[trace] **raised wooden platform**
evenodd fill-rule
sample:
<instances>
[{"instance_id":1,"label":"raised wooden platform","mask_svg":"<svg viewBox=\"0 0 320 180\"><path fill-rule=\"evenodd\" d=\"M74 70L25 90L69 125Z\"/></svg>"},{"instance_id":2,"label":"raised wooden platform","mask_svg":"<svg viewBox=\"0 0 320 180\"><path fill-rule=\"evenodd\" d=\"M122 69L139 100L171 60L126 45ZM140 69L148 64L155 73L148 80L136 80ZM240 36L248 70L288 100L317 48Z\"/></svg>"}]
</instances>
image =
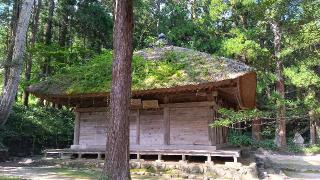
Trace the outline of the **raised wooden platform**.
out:
<instances>
[{"instance_id":1,"label":"raised wooden platform","mask_svg":"<svg viewBox=\"0 0 320 180\"><path fill-rule=\"evenodd\" d=\"M232 157L234 160L234 162L237 162L237 158L241 156L240 155L241 149L229 148L224 148L216 150L214 146L210 146L213 148L205 147L208 149L200 149L201 147L196 148L192 148L187 146L162 146L162 148L156 147L149 147L151 146L145 147L140 146L138 147L131 147L130 154L136 155L138 161L141 159L141 155L158 155L158 160L162 160L162 155L181 155L181 160L184 161L186 160L186 156L203 156L207 157L207 161L211 162L211 157ZM44 151L45 157L55 154L59 157L62 157L66 155L77 155L78 158L82 158L84 154L85 155L93 154L97 155L98 160L99 158L100 160L105 153L105 150L100 148L98 149L92 149L86 148L88 149L48 149Z\"/></svg>"}]
</instances>

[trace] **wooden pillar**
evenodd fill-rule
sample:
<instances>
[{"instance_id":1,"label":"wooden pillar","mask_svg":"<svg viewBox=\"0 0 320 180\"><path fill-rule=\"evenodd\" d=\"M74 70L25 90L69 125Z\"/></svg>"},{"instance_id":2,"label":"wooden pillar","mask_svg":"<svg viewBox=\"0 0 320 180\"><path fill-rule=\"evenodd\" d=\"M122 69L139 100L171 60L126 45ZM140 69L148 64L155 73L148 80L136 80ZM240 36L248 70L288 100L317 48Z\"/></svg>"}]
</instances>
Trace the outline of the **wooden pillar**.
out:
<instances>
[{"instance_id":1,"label":"wooden pillar","mask_svg":"<svg viewBox=\"0 0 320 180\"><path fill-rule=\"evenodd\" d=\"M211 155L208 155L207 158L207 162L210 162L208 163L212 162L211 157Z\"/></svg>"},{"instance_id":2,"label":"wooden pillar","mask_svg":"<svg viewBox=\"0 0 320 180\"><path fill-rule=\"evenodd\" d=\"M164 107L164 116L163 114L164 120L164 144L166 145L170 145L170 108L168 107Z\"/></svg>"},{"instance_id":3,"label":"wooden pillar","mask_svg":"<svg viewBox=\"0 0 320 180\"><path fill-rule=\"evenodd\" d=\"M255 118L252 122L252 138L257 141L260 141L261 139L261 123L262 123L261 119L256 118L256 120Z\"/></svg>"},{"instance_id":4,"label":"wooden pillar","mask_svg":"<svg viewBox=\"0 0 320 180\"><path fill-rule=\"evenodd\" d=\"M233 156L234 162L237 163L237 157L235 156Z\"/></svg>"},{"instance_id":5,"label":"wooden pillar","mask_svg":"<svg viewBox=\"0 0 320 180\"><path fill-rule=\"evenodd\" d=\"M183 154L182 157L182 161L186 161L186 155Z\"/></svg>"},{"instance_id":6,"label":"wooden pillar","mask_svg":"<svg viewBox=\"0 0 320 180\"><path fill-rule=\"evenodd\" d=\"M79 145L80 129L80 112L77 111L77 109L75 110L75 114L74 129L74 136L73 145Z\"/></svg>"},{"instance_id":7,"label":"wooden pillar","mask_svg":"<svg viewBox=\"0 0 320 180\"><path fill-rule=\"evenodd\" d=\"M164 125L164 144L166 145L170 145L170 108L168 107L164 107L163 111ZM169 99L168 96L165 96L164 98L164 102L165 104L169 103Z\"/></svg>"},{"instance_id":8,"label":"wooden pillar","mask_svg":"<svg viewBox=\"0 0 320 180\"><path fill-rule=\"evenodd\" d=\"M138 108L137 113L136 117L137 115L136 120L136 130L137 128L136 133L136 144L139 145L140 145L140 111Z\"/></svg>"},{"instance_id":9,"label":"wooden pillar","mask_svg":"<svg viewBox=\"0 0 320 180\"><path fill-rule=\"evenodd\" d=\"M208 101L212 101L214 102L214 106L212 107L208 107L210 108L208 116L208 131L209 145L211 145L212 146L217 144L217 140L216 142L217 136L217 128L215 127L211 127L210 124L213 123L216 118L217 110L217 99L218 93L217 91L213 91L213 92L207 94L207 99Z\"/></svg>"},{"instance_id":10,"label":"wooden pillar","mask_svg":"<svg viewBox=\"0 0 320 180\"><path fill-rule=\"evenodd\" d=\"M215 145L214 136L213 132L214 132L213 127L209 126L214 122L215 117L214 116L215 111L214 108L209 107L208 118L208 135L209 145Z\"/></svg>"}]
</instances>

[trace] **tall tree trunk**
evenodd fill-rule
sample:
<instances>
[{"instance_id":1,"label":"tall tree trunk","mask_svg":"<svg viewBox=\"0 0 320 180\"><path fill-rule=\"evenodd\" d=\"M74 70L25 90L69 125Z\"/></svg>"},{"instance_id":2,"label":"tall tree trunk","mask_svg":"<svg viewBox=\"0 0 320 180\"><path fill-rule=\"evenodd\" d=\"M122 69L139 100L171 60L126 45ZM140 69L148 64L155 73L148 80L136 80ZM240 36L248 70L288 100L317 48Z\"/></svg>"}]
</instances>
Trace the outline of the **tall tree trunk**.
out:
<instances>
[{"instance_id":1,"label":"tall tree trunk","mask_svg":"<svg viewBox=\"0 0 320 180\"><path fill-rule=\"evenodd\" d=\"M314 111L310 111L309 113L310 121L310 144L314 145L315 144L317 143L317 127L315 113Z\"/></svg>"},{"instance_id":2,"label":"tall tree trunk","mask_svg":"<svg viewBox=\"0 0 320 180\"><path fill-rule=\"evenodd\" d=\"M4 67L4 85L6 85L9 78L9 76L10 66L12 62L12 58L15 44L15 38L17 26L18 21L21 8L21 1L19 0L15 0L13 6L13 10L11 19L10 30L10 36L8 44L8 49L7 56Z\"/></svg>"},{"instance_id":3,"label":"tall tree trunk","mask_svg":"<svg viewBox=\"0 0 320 180\"><path fill-rule=\"evenodd\" d=\"M129 157L130 159L129 144L129 111L131 92L131 65L133 50L133 4L132 0L114 0L114 17L113 38L114 56L112 78L111 101L111 117L107 125L107 139L106 154L104 172L108 179L115 180L126 180L131 179L130 174Z\"/></svg>"},{"instance_id":4,"label":"tall tree trunk","mask_svg":"<svg viewBox=\"0 0 320 180\"><path fill-rule=\"evenodd\" d=\"M34 3L34 14L32 26L32 33L30 45L30 46L32 50L35 46L36 38L38 33L39 19L40 12L42 4L42 0L38 0L38 3L36 8L36 3ZM29 53L29 55L27 58L26 66L25 77L26 85L28 86L31 78L32 62L33 53ZM24 91L23 104L26 106L30 105L29 104L29 92L25 90Z\"/></svg>"},{"instance_id":5,"label":"tall tree trunk","mask_svg":"<svg viewBox=\"0 0 320 180\"><path fill-rule=\"evenodd\" d=\"M276 61L276 73L277 81L276 90L280 98L278 101L277 118L276 123L276 127L275 142L277 147L282 148L286 146L286 131L285 110L285 106L282 101L285 97L285 90L284 77L283 72L284 68L282 59L280 58L281 46L281 31L280 26L278 22L274 20L271 20L270 23L274 38L274 54Z\"/></svg>"},{"instance_id":6,"label":"tall tree trunk","mask_svg":"<svg viewBox=\"0 0 320 180\"><path fill-rule=\"evenodd\" d=\"M20 81L20 75L22 70L24 58L25 45L26 41L26 35L31 14L31 12L34 0L24 0L19 17L14 43L15 44L13 52L12 61L9 70L9 76L7 83L4 87L2 91L0 102L0 125L4 125L7 120L11 109L14 102L15 97L17 93L19 81Z\"/></svg>"},{"instance_id":7,"label":"tall tree trunk","mask_svg":"<svg viewBox=\"0 0 320 180\"><path fill-rule=\"evenodd\" d=\"M68 9L66 7L64 10L63 8L62 17L60 30L59 37L59 44L61 47L65 47L67 45L68 37L68 29L70 21L69 20L69 15L70 13Z\"/></svg>"},{"instance_id":8,"label":"tall tree trunk","mask_svg":"<svg viewBox=\"0 0 320 180\"><path fill-rule=\"evenodd\" d=\"M52 32L53 24L53 16L54 12L55 4L54 0L50 0L49 10L46 24L45 29L45 45L49 46L52 42L52 36L53 30ZM42 70L43 75L46 77L49 75L50 71L50 65L51 57L47 57L43 65Z\"/></svg>"},{"instance_id":9,"label":"tall tree trunk","mask_svg":"<svg viewBox=\"0 0 320 180\"><path fill-rule=\"evenodd\" d=\"M260 141L262 139L261 136L261 126L262 120L258 118L255 118L252 122L252 138L256 141Z\"/></svg>"}]
</instances>

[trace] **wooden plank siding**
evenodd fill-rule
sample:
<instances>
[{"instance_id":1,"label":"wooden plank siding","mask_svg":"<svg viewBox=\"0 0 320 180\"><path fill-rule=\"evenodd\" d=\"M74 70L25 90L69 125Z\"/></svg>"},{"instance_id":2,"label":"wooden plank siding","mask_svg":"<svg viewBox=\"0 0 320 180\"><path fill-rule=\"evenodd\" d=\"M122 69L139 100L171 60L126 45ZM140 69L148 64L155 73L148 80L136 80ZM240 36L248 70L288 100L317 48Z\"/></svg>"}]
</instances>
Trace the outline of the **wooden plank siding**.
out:
<instances>
[{"instance_id":1,"label":"wooden plank siding","mask_svg":"<svg viewBox=\"0 0 320 180\"><path fill-rule=\"evenodd\" d=\"M172 104L160 104L160 108L156 109L132 109L130 115L130 147L161 147L165 148L167 146L177 147L182 146L195 147L214 146L220 144L226 143L227 128L212 128L208 125L214 120L217 115L215 109L217 106L215 102L211 101L206 101L204 102L176 103ZM80 127L79 140L80 147L90 147L94 146L105 147L106 143L106 117L108 117L107 108L98 108L96 112L94 108L77 108L76 111L78 115Z\"/></svg>"},{"instance_id":2,"label":"wooden plank siding","mask_svg":"<svg viewBox=\"0 0 320 180\"><path fill-rule=\"evenodd\" d=\"M210 111L210 107L188 107L184 108L170 108L170 119L171 117L170 126L170 144L175 144L175 145L179 144L186 145L209 145L208 130L208 121L210 117L208 115L208 111Z\"/></svg>"},{"instance_id":3,"label":"wooden plank siding","mask_svg":"<svg viewBox=\"0 0 320 180\"><path fill-rule=\"evenodd\" d=\"M164 144L164 129L163 110L161 109L156 109L154 110L141 110L140 113L140 145L160 145Z\"/></svg>"},{"instance_id":4,"label":"wooden plank siding","mask_svg":"<svg viewBox=\"0 0 320 180\"><path fill-rule=\"evenodd\" d=\"M105 126L107 122L106 123L107 112L82 112L80 118L80 131L79 144L82 145L86 146L91 145L105 145L106 139L106 130Z\"/></svg>"}]
</instances>

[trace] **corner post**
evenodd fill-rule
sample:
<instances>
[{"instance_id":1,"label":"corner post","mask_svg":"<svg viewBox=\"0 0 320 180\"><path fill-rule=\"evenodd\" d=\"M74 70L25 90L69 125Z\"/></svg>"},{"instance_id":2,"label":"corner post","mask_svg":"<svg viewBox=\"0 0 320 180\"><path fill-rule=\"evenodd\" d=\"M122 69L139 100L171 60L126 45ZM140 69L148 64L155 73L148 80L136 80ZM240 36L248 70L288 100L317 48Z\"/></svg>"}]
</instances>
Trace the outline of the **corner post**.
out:
<instances>
[{"instance_id":1,"label":"corner post","mask_svg":"<svg viewBox=\"0 0 320 180\"><path fill-rule=\"evenodd\" d=\"M78 108L75 109L75 114L74 129L74 136L73 145L79 145L80 129L80 111L79 113Z\"/></svg>"}]
</instances>

